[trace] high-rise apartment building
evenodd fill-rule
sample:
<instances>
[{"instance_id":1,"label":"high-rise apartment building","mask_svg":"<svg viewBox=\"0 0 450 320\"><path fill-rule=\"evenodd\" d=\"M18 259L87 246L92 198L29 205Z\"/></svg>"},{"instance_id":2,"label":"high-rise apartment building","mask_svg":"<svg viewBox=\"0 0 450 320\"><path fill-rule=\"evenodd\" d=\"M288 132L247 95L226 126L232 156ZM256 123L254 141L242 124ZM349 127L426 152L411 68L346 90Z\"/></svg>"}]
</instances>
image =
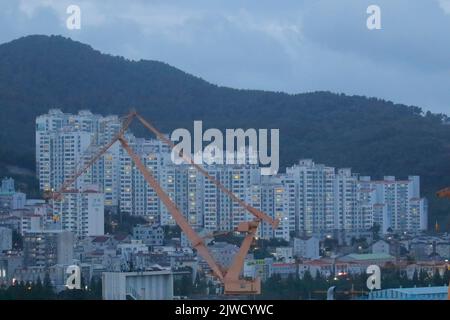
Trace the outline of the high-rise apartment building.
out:
<instances>
[{"instance_id":1,"label":"high-rise apartment building","mask_svg":"<svg viewBox=\"0 0 450 320\"><path fill-rule=\"evenodd\" d=\"M93 114L89 111L81 111L76 115L68 114L56 109L51 109L48 114L37 117L36 122L36 168L41 190L47 191L58 189L64 181L72 177L75 171L83 166L86 161L91 158L98 148L110 141L121 125L120 119L116 116L110 116L104 117ZM99 186L101 192L105 193L105 206L116 206L118 202L119 190L119 143L116 143L84 174L70 187L74 189L80 189L84 186L94 184Z\"/></svg>"},{"instance_id":2,"label":"high-rise apartment building","mask_svg":"<svg viewBox=\"0 0 450 320\"><path fill-rule=\"evenodd\" d=\"M370 177L360 177L349 169L340 169L336 171L334 168L316 164L311 160L300 160L298 164L286 170L284 185L293 184L295 188L295 197L296 201L294 230L298 233L318 233L332 231L345 231L356 232L370 229L376 224L380 226L381 232L385 233L389 230L404 232L418 232L427 228L427 204L426 199L420 197L420 178L412 175L405 180L397 180L393 177L387 176L381 181L371 181ZM292 232L294 220L290 220L290 227Z\"/></svg>"},{"instance_id":3,"label":"high-rise apartment building","mask_svg":"<svg viewBox=\"0 0 450 320\"><path fill-rule=\"evenodd\" d=\"M361 177L359 182L362 188L371 194L370 201L374 203L374 222L381 226L381 231L386 232L390 229L394 231L404 232L426 230L428 222L428 212L426 199L420 197L420 177L416 176L410 176L404 180L397 180L392 176L385 176L381 181L373 181L368 177Z\"/></svg>"},{"instance_id":4,"label":"high-rise apartment building","mask_svg":"<svg viewBox=\"0 0 450 320\"><path fill-rule=\"evenodd\" d=\"M427 201L420 197L420 178L412 175L405 180L397 180L393 177L385 177L380 181L372 181L370 177L361 177L347 168L339 169L316 163L309 159L304 159L275 176L261 176L259 166L254 164L216 164L204 165L205 170L240 198L274 218L279 218L281 222L278 230L272 230L268 224L262 222L258 235L264 238L280 238L288 240L292 232L300 236L314 234L322 235L334 231L357 232L366 231L377 224L382 232L395 231L417 232L427 228ZM118 206L121 212L146 217L149 221L163 225L175 225L175 221L120 144L116 143L84 174L74 184L66 199L55 212L60 214L63 228L82 236L102 231L101 227L83 227L90 212L79 204L88 203L83 199L94 196L79 191L96 185L103 196L105 206ZM198 172L193 166L186 164L174 165L171 160L169 147L158 140L146 140L127 133L126 137L131 147L194 228L209 231L230 231L237 227L240 222L252 220L253 216L217 188L215 184ZM76 115L66 114L58 110L50 110L48 114L36 118L36 154L37 170L42 190L57 189L62 183L73 175L74 170L91 158L98 148L110 141L120 128L121 122L117 116L96 116L88 111L81 111ZM90 221L96 226L101 224L95 219ZM96 193L97 198L103 197Z\"/></svg>"},{"instance_id":5,"label":"high-rise apartment building","mask_svg":"<svg viewBox=\"0 0 450 320\"><path fill-rule=\"evenodd\" d=\"M146 181L125 150L121 148L119 154L119 186L120 184L119 201L121 212L148 217L151 221L158 222L161 220L162 224L174 224L159 199L156 193ZM140 138L136 138L130 134L126 136L130 146L139 157L149 171L160 184L165 187L166 191L174 200L174 196L175 175L162 170L168 167L169 156L168 148L159 141L155 140L147 140Z\"/></svg>"},{"instance_id":6,"label":"high-rise apartment building","mask_svg":"<svg viewBox=\"0 0 450 320\"><path fill-rule=\"evenodd\" d=\"M335 175L334 188L334 228L340 230L363 230L371 227L371 225L365 226L362 218L361 218L357 201L357 189L358 175L352 174L351 169L345 168L347 169L339 169Z\"/></svg>"},{"instance_id":7,"label":"high-rise apartment building","mask_svg":"<svg viewBox=\"0 0 450 320\"><path fill-rule=\"evenodd\" d=\"M302 233L307 233L318 232L322 230L333 230L335 221L334 207L335 169L331 167L327 167L321 164L316 164L310 159L300 160L299 163L286 169L286 175L295 183L297 200L296 207L296 226L295 230Z\"/></svg>"}]
</instances>

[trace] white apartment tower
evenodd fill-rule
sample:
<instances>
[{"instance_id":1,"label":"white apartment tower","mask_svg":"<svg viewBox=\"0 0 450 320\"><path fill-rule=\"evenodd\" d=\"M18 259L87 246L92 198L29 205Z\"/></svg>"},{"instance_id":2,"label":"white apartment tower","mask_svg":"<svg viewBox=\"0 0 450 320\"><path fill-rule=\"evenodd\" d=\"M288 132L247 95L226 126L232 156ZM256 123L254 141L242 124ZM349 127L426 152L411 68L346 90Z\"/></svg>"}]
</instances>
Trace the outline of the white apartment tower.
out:
<instances>
[{"instance_id":1,"label":"white apartment tower","mask_svg":"<svg viewBox=\"0 0 450 320\"><path fill-rule=\"evenodd\" d=\"M316 164L310 159L300 160L298 164L286 169L286 175L295 182L297 198L296 209L296 231L303 233L307 233L318 232L324 230L333 230L335 221L334 206L335 169L331 167L327 167L320 164Z\"/></svg>"},{"instance_id":2,"label":"white apartment tower","mask_svg":"<svg viewBox=\"0 0 450 320\"><path fill-rule=\"evenodd\" d=\"M339 169L335 177L334 190L334 228L338 230L363 230L371 227L371 225L367 226L364 225L364 221L358 209L357 196L357 191L358 175L352 174L351 169L345 168L347 169Z\"/></svg>"},{"instance_id":3,"label":"white apartment tower","mask_svg":"<svg viewBox=\"0 0 450 320\"><path fill-rule=\"evenodd\" d=\"M155 192L148 184L141 173L131 159L125 150L121 147L120 152L120 175L119 179L120 187L120 208L121 212L135 215L146 216L155 222L159 220L160 208L161 204ZM143 163L156 180L160 180L160 174L164 161L164 154L160 152L159 145L152 141L140 138L136 138L129 133L126 138L134 152L140 157Z\"/></svg>"},{"instance_id":4,"label":"white apartment tower","mask_svg":"<svg viewBox=\"0 0 450 320\"><path fill-rule=\"evenodd\" d=\"M428 217L427 212L427 204L426 199L420 197L420 177L416 176L410 176L404 180L397 180L392 176L385 176L383 180L379 181L374 181L372 185L376 188L377 198L377 204L384 207L387 212L387 224L390 229L401 232L426 230Z\"/></svg>"},{"instance_id":5,"label":"white apartment tower","mask_svg":"<svg viewBox=\"0 0 450 320\"><path fill-rule=\"evenodd\" d=\"M49 113L36 118L36 167L40 185L40 189L46 191L58 189L64 181L72 177L75 171L80 168L100 147L110 141L121 125L120 119L116 116L110 116L104 117L93 114L89 111L81 111L76 115L64 113L57 109L51 109ZM94 184L99 186L101 192L105 192L105 205L117 205L119 192L119 185L118 181L119 175L118 165L119 151L119 144L116 143L92 166L90 170L80 177L72 187L79 190L85 186Z\"/></svg>"},{"instance_id":6,"label":"white apartment tower","mask_svg":"<svg viewBox=\"0 0 450 320\"><path fill-rule=\"evenodd\" d=\"M94 190L85 189L80 192L76 190L64 192L60 200L52 200L52 207L54 219L60 221L62 230L70 231L77 236L82 238L88 236L96 236L104 234L104 194Z\"/></svg>"},{"instance_id":7,"label":"white apartment tower","mask_svg":"<svg viewBox=\"0 0 450 320\"><path fill-rule=\"evenodd\" d=\"M273 238L283 239L289 241L290 237L289 214L292 210L293 203L289 201L290 197L289 192L290 191L283 183L282 177L277 176L273 177L268 177L268 181L262 182L262 203L261 210L273 218L279 220L279 224L278 228L274 230L271 225L263 222L261 227L263 232L261 236L268 239Z\"/></svg>"}]
</instances>

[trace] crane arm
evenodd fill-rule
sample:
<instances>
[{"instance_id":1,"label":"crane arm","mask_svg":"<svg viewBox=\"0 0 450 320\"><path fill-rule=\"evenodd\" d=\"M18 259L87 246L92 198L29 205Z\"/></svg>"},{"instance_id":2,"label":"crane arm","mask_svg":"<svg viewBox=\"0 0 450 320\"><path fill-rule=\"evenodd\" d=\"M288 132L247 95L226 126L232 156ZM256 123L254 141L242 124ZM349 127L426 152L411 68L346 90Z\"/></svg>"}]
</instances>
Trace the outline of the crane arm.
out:
<instances>
[{"instance_id":1,"label":"crane arm","mask_svg":"<svg viewBox=\"0 0 450 320\"><path fill-rule=\"evenodd\" d=\"M205 260L211 268L214 274L223 282L224 280L224 276L219 265L217 264L205 245L202 238L199 237L189 224L178 208L163 189L157 181L150 173L146 167L142 162L139 156L135 154L123 136L120 136L118 139L123 147L127 152L134 162L146 181L153 189L164 204L176 222L192 243L192 245Z\"/></svg>"},{"instance_id":2,"label":"crane arm","mask_svg":"<svg viewBox=\"0 0 450 320\"><path fill-rule=\"evenodd\" d=\"M152 125L147 122L134 111L131 111L126 117L122 127L110 142L102 147L79 171L75 172L73 177L65 182L57 193L53 194L53 199L59 199L63 192L96 162L115 142L119 141L122 146L131 158L146 181L153 189L166 207L176 222L189 239L199 255L203 257L212 270L214 274L225 286L225 293L230 294L249 293L256 294L260 293L261 286L259 278L252 281L238 279L245 259L245 258L255 235L260 221L263 220L269 223L276 229L279 221L272 219L262 212L250 206L238 198L218 181L208 174L204 169L193 162L191 158L186 156L184 159L193 165L220 189L259 219L249 222L241 222L237 228L239 232L246 232L247 234L238 253L234 259L230 268L226 271L216 262L205 245L202 238L194 231L178 208L169 196L162 188L143 163L138 155L136 155L124 137L126 131L130 125L134 117L138 117L142 124L156 134L158 138L173 148L173 143L165 137L156 129Z\"/></svg>"},{"instance_id":3,"label":"crane arm","mask_svg":"<svg viewBox=\"0 0 450 320\"><path fill-rule=\"evenodd\" d=\"M443 189L437 192L437 196L443 198L450 198L450 187Z\"/></svg>"},{"instance_id":4,"label":"crane arm","mask_svg":"<svg viewBox=\"0 0 450 320\"><path fill-rule=\"evenodd\" d=\"M264 221L268 223L275 229L279 226L279 219L273 219L269 216L263 212L251 206L242 200L238 197L231 191L225 187L222 183L213 177L201 166L195 163L193 159L188 154L184 153L180 156L184 159L183 160L195 167L198 171L210 181L219 189L230 197L232 200L237 202L240 206L244 208L253 215L259 219ZM136 113L136 117L142 124L145 127L150 131L154 133L160 140L166 144L173 150L175 147L174 143L166 137L157 129L150 123L141 116Z\"/></svg>"},{"instance_id":5,"label":"crane arm","mask_svg":"<svg viewBox=\"0 0 450 320\"><path fill-rule=\"evenodd\" d=\"M136 112L132 111L127 115L123 124L120 130L112 140L101 148L81 169L75 172L73 177L65 181L59 189L58 191L53 194L53 198L56 199L60 198L61 194L71 185L84 173L112 146L127 130L136 114Z\"/></svg>"}]
</instances>

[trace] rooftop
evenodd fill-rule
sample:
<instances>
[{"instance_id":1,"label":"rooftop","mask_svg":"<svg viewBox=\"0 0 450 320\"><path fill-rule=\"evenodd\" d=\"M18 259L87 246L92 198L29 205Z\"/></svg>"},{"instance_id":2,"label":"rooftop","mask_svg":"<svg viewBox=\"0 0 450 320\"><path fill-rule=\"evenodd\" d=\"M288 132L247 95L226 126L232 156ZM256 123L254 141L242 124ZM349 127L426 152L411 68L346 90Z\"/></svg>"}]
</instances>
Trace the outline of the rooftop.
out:
<instances>
[{"instance_id":1,"label":"rooftop","mask_svg":"<svg viewBox=\"0 0 450 320\"><path fill-rule=\"evenodd\" d=\"M101 243L108 241L111 238L107 236L95 236L92 240L92 242Z\"/></svg>"},{"instance_id":2,"label":"rooftop","mask_svg":"<svg viewBox=\"0 0 450 320\"><path fill-rule=\"evenodd\" d=\"M434 287L425 287L407 288L403 288L391 289L391 290L399 292L403 294L424 295L425 294L445 294L449 291L447 286L436 286Z\"/></svg>"},{"instance_id":3,"label":"rooftop","mask_svg":"<svg viewBox=\"0 0 450 320\"><path fill-rule=\"evenodd\" d=\"M352 253L354 254L350 254L344 257L346 259L363 261L366 260L378 260L393 259L394 257L388 254L382 253L378 253L360 254L356 254Z\"/></svg>"}]
</instances>

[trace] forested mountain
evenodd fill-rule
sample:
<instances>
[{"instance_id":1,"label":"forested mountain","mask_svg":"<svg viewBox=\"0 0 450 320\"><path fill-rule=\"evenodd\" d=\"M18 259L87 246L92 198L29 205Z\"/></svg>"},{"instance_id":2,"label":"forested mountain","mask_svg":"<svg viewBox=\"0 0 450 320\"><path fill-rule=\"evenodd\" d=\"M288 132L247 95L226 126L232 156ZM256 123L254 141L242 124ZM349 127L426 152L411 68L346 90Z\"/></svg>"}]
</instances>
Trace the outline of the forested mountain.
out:
<instances>
[{"instance_id":1,"label":"forested mountain","mask_svg":"<svg viewBox=\"0 0 450 320\"><path fill-rule=\"evenodd\" d=\"M27 36L0 46L0 176L10 174L23 181L22 188L29 189L35 186L30 175L19 168L34 170L34 121L36 116L45 113L51 108L59 108L66 112L77 112L81 109L88 109L99 114L124 114L130 108L135 108L158 127L166 132L179 127L192 128L193 120L203 120L204 128L280 128L280 161L283 166L294 164L299 158L312 158L317 162L338 167L351 167L353 171L376 178L386 175L405 177L411 173L422 176L423 193L430 199L431 224L437 216L443 226L450 226L450 205L448 201L435 199L434 192L450 184L450 125L443 124L444 115L425 113L418 107L400 105L378 99L321 92L291 95L283 93L251 90L240 90L216 86L161 62L151 61L133 61L100 53L89 46L58 36Z\"/></svg>"}]
</instances>

